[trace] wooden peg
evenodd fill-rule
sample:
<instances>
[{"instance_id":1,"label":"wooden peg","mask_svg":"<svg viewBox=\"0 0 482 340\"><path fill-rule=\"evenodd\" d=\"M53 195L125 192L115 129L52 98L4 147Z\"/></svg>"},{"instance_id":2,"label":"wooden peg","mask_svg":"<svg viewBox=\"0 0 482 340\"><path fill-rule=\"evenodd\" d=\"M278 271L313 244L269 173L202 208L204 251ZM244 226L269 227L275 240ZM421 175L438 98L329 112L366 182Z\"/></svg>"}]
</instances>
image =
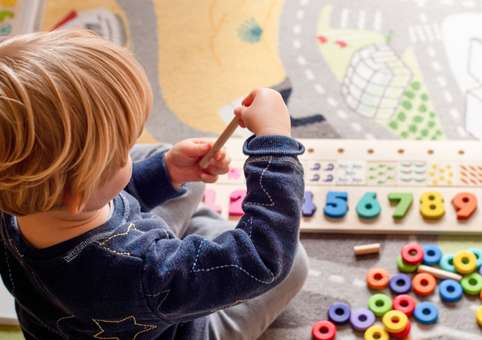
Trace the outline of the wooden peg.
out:
<instances>
[{"instance_id":1,"label":"wooden peg","mask_svg":"<svg viewBox=\"0 0 482 340\"><path fill-rule=\"evenodd\" d=\"M375 244L370 244L354 246L354 249L355 255L359 255L375 253L379 253L380 249L380 243L373 243Z\"/></svg>"},{"instance_id":2,"label":"wooden peg","mask_svg":"<svg viewBox=\"0 0 482 340\"><path fill-rule=\"evenodd\" d=\"M417 271L419 272L423 272L431 274L435 277L437 278L444 279L452 279L457 281L460 282L462 278L462 276L458 274L450 272L440 269L424 265L419 265Z\"/></svg>"}]
</instances>

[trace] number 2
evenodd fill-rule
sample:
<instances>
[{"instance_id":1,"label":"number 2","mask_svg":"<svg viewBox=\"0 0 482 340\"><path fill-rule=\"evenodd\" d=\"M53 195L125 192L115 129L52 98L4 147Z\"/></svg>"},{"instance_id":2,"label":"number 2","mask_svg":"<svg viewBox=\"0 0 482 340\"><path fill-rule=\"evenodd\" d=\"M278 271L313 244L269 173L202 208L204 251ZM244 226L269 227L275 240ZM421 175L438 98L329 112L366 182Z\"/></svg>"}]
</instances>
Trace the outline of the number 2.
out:
<instances>
[{"instance_id":1,"label":"number 2","mask_svg":"<svg viewBox=\"0 0 482 340\"><path fill-rule=\"evenodd\" d=\"M230 194L230 199L232 203L229 206L228 210L229 216L243 216L244 212L242 208L242 203L244 199L246 196L247 191L245 190L236 190Z\"/></svg>"}]
</instances>

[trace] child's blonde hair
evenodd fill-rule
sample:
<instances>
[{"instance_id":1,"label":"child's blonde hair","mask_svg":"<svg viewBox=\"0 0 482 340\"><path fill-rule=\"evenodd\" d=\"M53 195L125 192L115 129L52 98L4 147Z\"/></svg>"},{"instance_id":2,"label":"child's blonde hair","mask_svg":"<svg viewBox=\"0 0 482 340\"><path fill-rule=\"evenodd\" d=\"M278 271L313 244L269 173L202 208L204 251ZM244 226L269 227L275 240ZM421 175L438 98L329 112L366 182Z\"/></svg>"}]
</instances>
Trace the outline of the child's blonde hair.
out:
<instances>
[{"instance_id":1,"label":"child's blonde hair","mask_svg":"<svg viewBox=\"0 0 482 340\"><path fill-rule=\"evenodd\" d=\"M128 152L140 134L147 119L152 105L152 95L148 80L141 67L129 51L104 40L83 29L70 29L51 32L29 34L10 38L0 43L0 211L19 216L65 208L70 205L69 198L73 195L80 195L80 205L88 200L96 189L110 179L127 162Z\"/></svg>"}]
</instances>

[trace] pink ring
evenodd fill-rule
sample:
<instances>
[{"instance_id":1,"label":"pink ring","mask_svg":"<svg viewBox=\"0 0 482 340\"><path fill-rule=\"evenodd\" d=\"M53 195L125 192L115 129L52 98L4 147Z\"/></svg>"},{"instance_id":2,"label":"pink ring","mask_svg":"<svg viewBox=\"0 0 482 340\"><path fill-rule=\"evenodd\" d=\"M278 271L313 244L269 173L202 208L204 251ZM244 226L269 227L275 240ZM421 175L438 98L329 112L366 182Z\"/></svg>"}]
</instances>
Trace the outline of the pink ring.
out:
<instances>
[{"instance_id":1,"label":"pink ring","mask_svg":"<svg viewBox=\"0 0 482 340\"><path fill-rule=\"evenodd\" d=\"M422 247L420 245L412 243L413 244L408 244L403 247L401 251L402 258L405 263L409 265L415 265L421 263L423 259L424 255L424 251ZM415 252L415 254L410 254L411 252Z\"/></svg>"},{"instance_id":2,"label":"pink ring","mask_svg":"<svg viewBox=\"0 0 482 340\"><path fill-rule=\"evenodd\" d=\"M404 294L396 296L393 300L392 304L394 310L397 310L402 312L409 316L413 314L416 304L415 300L409 295L405 294ZM402 306L405 305L407 306Z\"/></svg>"},{"instance_id":3,"label":"pink ring","mask_svg":"<svg viewBox=\"0 0 482 340\"><path fill-rule=\"evenodd\" d=\"M312 333L313 337L317 340L333 340L335 337L336 333L336 329L335 325L331 322L329 321L323 320L316 323L315 323L312 329ZM321 333L323 329L325 332Z\"/></svg>"}]
</instances>

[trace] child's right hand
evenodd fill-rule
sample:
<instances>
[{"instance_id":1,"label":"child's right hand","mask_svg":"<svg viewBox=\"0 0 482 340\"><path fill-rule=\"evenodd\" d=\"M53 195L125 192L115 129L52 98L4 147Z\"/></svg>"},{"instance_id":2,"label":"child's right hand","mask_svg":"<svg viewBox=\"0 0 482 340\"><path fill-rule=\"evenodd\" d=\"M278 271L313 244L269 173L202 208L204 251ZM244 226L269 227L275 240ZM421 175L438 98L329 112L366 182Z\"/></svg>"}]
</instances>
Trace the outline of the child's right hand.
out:
<instances>
[{"instance_id":1,"label":"child's right hand","mask_svg":"<svg viewBox=\"0 0 482 340\"><path fill-rule=\"evenodd\" d=\"M239 107L234 110L234 114L240 118L240 126L244 128L246 127L257 136L266 135L281 135L291 137L291 122L288 110L280 93L274 90L266 88L255 88L242 102L243 107Z\"/></svg>"}]
</instances>

